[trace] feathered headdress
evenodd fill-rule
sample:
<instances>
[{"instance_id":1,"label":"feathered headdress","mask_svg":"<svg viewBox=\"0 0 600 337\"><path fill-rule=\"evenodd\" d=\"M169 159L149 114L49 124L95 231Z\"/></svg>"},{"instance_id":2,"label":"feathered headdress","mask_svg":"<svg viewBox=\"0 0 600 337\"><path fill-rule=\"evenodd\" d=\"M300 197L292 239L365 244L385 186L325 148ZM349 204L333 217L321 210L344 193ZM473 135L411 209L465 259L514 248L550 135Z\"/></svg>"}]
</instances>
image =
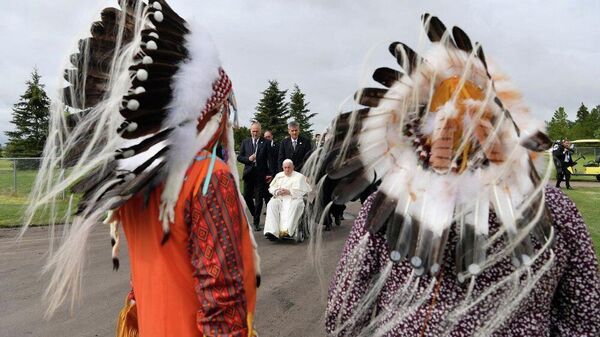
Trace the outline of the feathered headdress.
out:
<instances>
[{"instance_id":1,"label":"feathered headdress","mask_svg":"<svg viewBox=\"0 0 600 337\"><path fill-rule=\"evenodd\" d=\"M542 125L533 123L520 99L520 95L505 77L499 75L489 67L479 44L473 45L468 36L458 27L448 30L438 18L425 14L423 20L432 46L422 57L403 43L395 42L388 48L402 69L378 68L372 78L386 88L364 88L355 94L356 102L367 107L339 115L334 121L324 146L310 158L311 168L307 170L316 182L328 178L337 182L331 198L335 204L343 204L354 198L373 182L375 175L383 180L374 200L373 211L368 220L372 233L386 227L391 259L395 262L407 257L420 272L437 273L448 230L454 221L461 225L459 272L466 276L479 273L484 266L490 206L496 211L503 225L503 229L513 243L515 264L529 263L533 254L528 233L534 234L541 243L550 239L550 220L544 207L541 180L533 163L535 153L549 148L552 142L539 130ZM321 214L318 209L312 220L318 220Z\"/></svg>"},{"instance_id":2,"label":"feathered headdress","mask_svg":"<svg viewBox=\"0 0 600 337\"><path fill-rule=\"evenodd\" d=\"M216 48L207 33L201 28L187 23L163 0L120 0L120 8L106 8L101 13L101 20L91 25L91 37L79 40L78 51L70 57L70 64L64 72L64 78L70 83L62 92L60 102L53 107L50 129L43 160L31 197L28 224L37 210L54 202L55 197L68 188L81 195L74 218L70 220L71 209L66 211L66 237L58 250L51 255L45 270L53 270L53 276L46 295L50 295L50 312L64 300L69 289L78 290L85 242L92 226L102 221L106 214L122 205L135 195L163 183L160 212L165 240L169 237L169 224L174 221L174 210L186 171L198 151L222 146L233 176L238 180L230 118L231 106L235 108L231 82L221 66ZM115 244L116 229L111 230Z\"/></svg>"},{"instance_id":3,"label":"feathered headdress","mask_svg":"<svg viewBox=\"0 0 600 337\"><path fill-rule=\"evenodd\" d=\"M354 198L377 179L381 179L381 184L374 197L367 224L370 233L384 232L388 243L389 257L392 262L409 261L416 276L427 274L435 276L440 272L449 231L455 225L458 238L455 264L459 281L463 282L479 274L503 257L510 255L515 266L527 268L539 255L530 241L532 235L545 247L549 246L553 236L550 215L544 204L543 182L534 165L538 152L548 149L552 143L542 131L543 124L535 122L522 102L520 95L506 77L499 74L485 58L481 45L472 42L464 31L455 26L450 30L436 17L425 14L422 20L431 45L421 56L402 42L393 42L388 49L400 66L399 70L383 67L373 72L373 79L384 87L361 88L355 95L356 102L364 107L340 115L333 121L325 144L314 152L304 172L321 187L325 181L336 188L320 189L309 217L315 232L319 232L329 207L323 200L331 200L336 204L344 204ZM502 224L499 231L491 235L488 226L489 213L493 210ZM486 257L487 248L503 236L507 243L502 251ZM320 239L317 234L312 239L315 244Z\"/></svg>"}]
</instances>

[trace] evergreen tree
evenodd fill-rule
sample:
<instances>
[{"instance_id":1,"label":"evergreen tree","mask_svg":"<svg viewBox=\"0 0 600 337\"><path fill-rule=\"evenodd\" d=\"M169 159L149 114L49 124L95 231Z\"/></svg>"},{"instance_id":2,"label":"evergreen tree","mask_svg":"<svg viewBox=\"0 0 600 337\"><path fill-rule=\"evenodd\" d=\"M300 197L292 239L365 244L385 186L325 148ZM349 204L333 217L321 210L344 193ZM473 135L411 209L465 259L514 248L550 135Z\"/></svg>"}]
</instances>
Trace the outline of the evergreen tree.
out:
<instances>
[{"instance_id":1,"label":"evergreen tree","mask_svg":"<svg viewBox=\"0 0 600 337\"><path fill-rule=\"evenodd\" d=\"M598 105L592 109L588 118L588 119L590 126L590 138L600 139L600 105Z\"/></svg>"},{"instance_id":2,"label":"evergreen tree","mask_svg":"<svg viewBox=\"0 0 600 337\"><path fill-rule=\"evenodd\" d=\"M15 130L5 132L9 139L5 149L5 155L9 157L36 157L41 156L46 139L48 130L50 101L44 89L44 85L40 83L41 76L35 68L30 80L26 82L27 88L25 92L20 98L13 108L11 123L15 125Z\"/></svg>"},{"instance_id":3,"label":"evergreen tree","mask_svg":"<svg viewBox=\"0 0 600 337\"><path fill-rule=\"evenodd\" d=\"M590 114L587 107L583 104L582 102L576 114L576 121L582 121L586 119L587 119Z\"/></svg>"},{"instance_id":4,"label":"evergreen tree","mask_svg":"<svg viewBox=\"0 0 600 337\"><path fill-rule=\"evenodd\" d=\"M570 136L569 131L569 127L571 122L567 119L567 114L564 109L564 107L559 107L554 113L552 118L548 125L548 134L550 138L554 140L559 140L571 137Z\"/></svg>"},{"instance_id":5,"label":"evergreen tree","mask_svg":"<svg viewBox=\"0 0 600 337\"><path fill-rule=\"evenodd\" d=\"M287 90L280 90L277 80L270 80L268 88L262 92L262 96L256 108L254 119L260 123L262 127L262 130L271 130L275 140L279 141L286 137L287 133L287 119L289 115L288 104L285 100Z\"/></svg>"},{"instance_id":6,"label":"evergreen tree","mask_svg":"<svg viewBox=\"0 0 600 337\"><path fill-rule=\"evenodd\" d=\"M309 114L308 103L305 99L305 94L301 92L301 90L296 83L292 92L290 96L290 118L295 121L299 123L301 133L310 139L314 138L313 137L312 123L309 121L317 114L315 113Z\"/></svg>"},{"instance_id":7,"label":"evergreen tree","mask_svg":"<svg viewBox=\"0 0 600 337\"><path fill-rule=\"evenodd\" d=\"M243 126L238 127L240 128L234 129L234 146L236 151L238 151L242 141L246 138L250 137L250 130L247 126Z\"/></svg>"},{"instance_id":8,"label":"evergreen tree","mask_svg":"<svg viewBox=\"0 0 600 337\"><path fill-rule=\"evenodd\" d=\"M571 137L574 139L583 139L592 137L594 133L589 121L590 113L585 105L582 102L576 114L576 119L574 123L573 122L573 127L571 133Z\"/></svg>"}]
</instances>

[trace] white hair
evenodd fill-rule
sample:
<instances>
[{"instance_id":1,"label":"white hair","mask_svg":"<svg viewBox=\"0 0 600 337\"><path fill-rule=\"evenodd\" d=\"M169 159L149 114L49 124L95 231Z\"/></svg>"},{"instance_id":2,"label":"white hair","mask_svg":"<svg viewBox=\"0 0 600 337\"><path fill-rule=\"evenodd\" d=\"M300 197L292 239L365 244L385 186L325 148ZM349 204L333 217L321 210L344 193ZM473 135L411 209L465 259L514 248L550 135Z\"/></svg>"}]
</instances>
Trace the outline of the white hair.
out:
<instances>
[{"instance_id":1,"label":"white hair","mask_svg":"<svg viewBox=\"0 0 600 337\"><path fill-rule=\"evenodd\" d=\"M290 165L295 166L292 160L290 159L286 159L282 162L282 166L286 164L287 163L292 164Z\"/></svg>"}]
</instances>

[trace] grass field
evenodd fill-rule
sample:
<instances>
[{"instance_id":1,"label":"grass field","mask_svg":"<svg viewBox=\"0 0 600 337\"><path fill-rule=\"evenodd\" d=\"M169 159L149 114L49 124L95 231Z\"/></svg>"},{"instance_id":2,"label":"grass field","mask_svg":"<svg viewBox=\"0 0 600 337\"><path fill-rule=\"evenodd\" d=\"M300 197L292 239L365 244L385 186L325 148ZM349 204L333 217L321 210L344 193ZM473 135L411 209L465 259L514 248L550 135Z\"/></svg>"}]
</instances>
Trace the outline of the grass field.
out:
<instances>
[{"instance_id":1,"label":"grass field","mask_svg":"<svg viewBox=\"0 0 600 337\"><path fill-rule=\"evenodd\" d=\"M32 188L37 172L36 170L17 170L16 183L16 192L14 186L14 174L12 161L4 160L0 159L0 227L8 227L21 226L23 219L23 214L27 205L28 195ZM48 223L48 214L37 214L32 224L42 225ZM63 200L58 200L57 209L60 213L68 208L68 197ZM238 170L241 176L243 169L243 164L238 164ZM243 192L243 183L240 187Z\"/></svg>"},{"instance_id":2,"label":"grass field","mask_svg":"<svg viewBox=\"0 0 600 337\"><path fill-rule=\"evenodd\" d=\"M2 160L0 157L0 227L7 226L20 226L23 221L23 216L28 200L28 196L32 188L37 172L37 170L17 170L16 179L16 191L15 189L13 165L13 161ZM47 224L49 212L42 212L33 219L33 224ZM66 198L57 202L57 211L61 214L68 208L68 201Z\"/></svg>"},{"instance_id":3,"label":"grass field","mask_svg":"<svg viewBox=\"0 0 600 337\"><path fill-rule=\"evenodd\" d=\"M592 237L597 255L600 256L600 188L590 187L585 188L583 187L579 187L573 190L563 190L576 204L583 217Z\"/></svg>"},{"instance_id":4,"label":"grass field","mask_svg":"<svg viewBox=\"0 0 600 337\"><path fill-rule=\"evenodd\" d=\"M27 204L27 197L35 178L36 171L32 170L17 171L17 188L15 193L13 189L13 176L12 163L4 160L0 160L0 227L5 226L18 226L22 223L23 211ZM583 216L593 238L597 254L600 255L600 183L598 187L581 187L574 190L564 190L576 204ZM47 223L47 214L38 214L34 220L34 224L43 224ZM59 212L66 210L69 201L65 199L60 201L57 206ZM574 180L596 180L592 177L574 177ZM243 166L239 165L240 178ZM593 178L591 179L580 179L582 178Z\"/></svg>"}]
</instances>

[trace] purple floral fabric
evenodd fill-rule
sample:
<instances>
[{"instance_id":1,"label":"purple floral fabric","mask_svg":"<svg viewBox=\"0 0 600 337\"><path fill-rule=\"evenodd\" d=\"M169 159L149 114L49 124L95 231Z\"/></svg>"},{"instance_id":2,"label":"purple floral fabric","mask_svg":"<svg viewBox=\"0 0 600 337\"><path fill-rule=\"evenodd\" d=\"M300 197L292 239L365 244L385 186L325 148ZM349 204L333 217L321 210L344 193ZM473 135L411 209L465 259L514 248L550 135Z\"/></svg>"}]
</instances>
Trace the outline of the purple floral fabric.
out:
<instances>
[{"instance_id":1,"label":"purple floral fabric","mask_svg":"<svg viewBox=\"0 0 600 337\"><path fill-rule=\"evenodd\" d=\"M600 336L600 280L597 260L588 230L577 208L558 188L546 187L546 202L553 216L556 242L553 250L556 256L555 262L499 329L492 336L516 336L520 337L551 336ZM367 243L367 254L357 271L358 275L352 283L342 273L353 267L350 253L367 232L365 223L372 201L372 195L367 201L356 220L343 252L330 288L327 311L326 328L329 335L338 328L340 323L350 319L357 303L364 295L377 275L389 261L388 252L384 235L379 233L371 236ZM467 288L457 281L454 265L454 248L458 237L450 232L443 268L432 295L414 313L394 326L387 336L439 336L442 331L442 323L447 317L450 308L455 306L463 297ZM404 261L394 265L376 301L376 311L388 307L400 287L404 285L412 269L409 263ZM450 337L472 336L490 311L489 306L481 305L472 310L451 329ZM515 270L507 257L478 275L475 285L475 294ZM344 330L336 334L342 336L352 336L369 323L372 312L367 312L352 331ZM549 258L550 252L546 251L533 267L536 271ZM422 291L432 278L424 275L419 285ZM490 228L498 228L498 223L493 213L490 217ZM336 293L334 289L340 287L345 290Z\"/></svg>"}]
</instances>

